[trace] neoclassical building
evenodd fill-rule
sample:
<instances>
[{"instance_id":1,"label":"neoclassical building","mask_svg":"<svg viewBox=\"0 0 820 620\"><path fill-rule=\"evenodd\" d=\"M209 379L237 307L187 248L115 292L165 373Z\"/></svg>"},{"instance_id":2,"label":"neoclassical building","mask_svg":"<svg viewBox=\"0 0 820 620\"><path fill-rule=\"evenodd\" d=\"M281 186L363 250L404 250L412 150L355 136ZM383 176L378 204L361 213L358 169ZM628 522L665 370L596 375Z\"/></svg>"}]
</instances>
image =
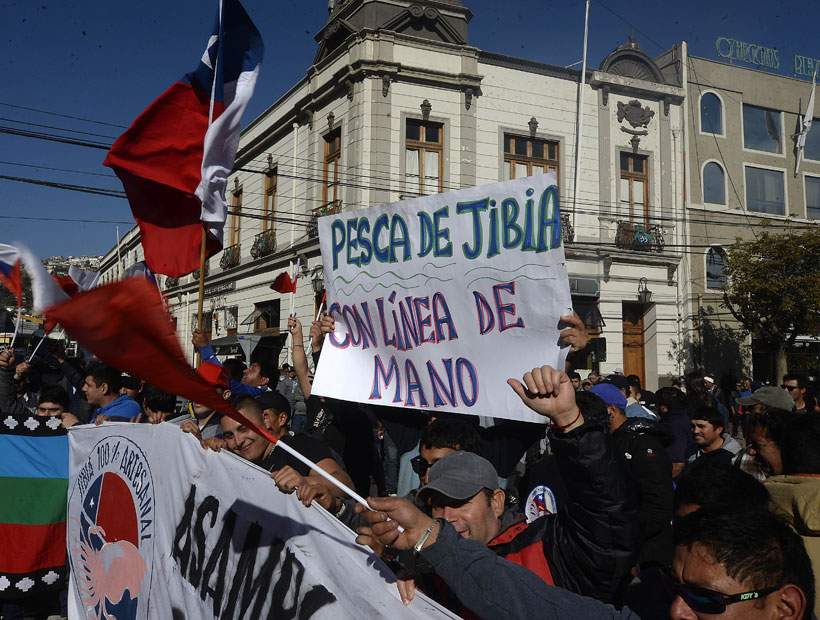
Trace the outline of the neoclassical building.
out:
<instances>
[{"instance_id":1,"label":"neoclassical building","mask_svg":"<svg viewBox=\"0 0 820 620\"><path fill-rule=\"evenodd\" d=\"M312 320L321 297L323 269L315 223L322 215L550 171L557 174L562 210L563 235L574 305L594 337L591 347L572 358L575 367L609 372L619 367L639 375L653 388L682 373L686 343L687 266L684 191L684 148L687 50L683 42L653 59L631 38L594 68L587 68L582 88L580 71L470 47L467 34L473 14L461 0L348 0L334 4L324 27L316 34L317 52L305 75L244 130L229 187L229 214L223 252L210 260L205 285L203 325L225 354L240 353L237 333L258 336L257 354L288 357L285 329L291 299L268 288L275 275L301 262L302 276L296 298L296 314L305 322ZM182 340L187 345L196 320L197 279L161 279ZM117 258L110 251L103 265L113 265Z\"/></svg>"}]
</instances>

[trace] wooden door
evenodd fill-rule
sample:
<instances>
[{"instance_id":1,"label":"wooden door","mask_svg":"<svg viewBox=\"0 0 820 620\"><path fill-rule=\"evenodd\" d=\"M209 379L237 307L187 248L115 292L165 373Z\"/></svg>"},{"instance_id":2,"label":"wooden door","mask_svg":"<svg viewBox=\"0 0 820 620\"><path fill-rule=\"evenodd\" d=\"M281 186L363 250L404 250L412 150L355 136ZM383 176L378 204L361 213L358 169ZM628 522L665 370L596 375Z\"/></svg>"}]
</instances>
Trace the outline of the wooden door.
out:
<instances>
[{"instance_id":1,"label":"wooden door","mask_svg":"<svg viewBox=\"0 0 820 620\"><path fill-rule=\"evenodd\" d=\"M643 306L639 304L624 303L622 312L624 373L626 375L634 374L641 378L641 385L645 387L645 365L644 332Z\"/></svg>"}]
</instances>

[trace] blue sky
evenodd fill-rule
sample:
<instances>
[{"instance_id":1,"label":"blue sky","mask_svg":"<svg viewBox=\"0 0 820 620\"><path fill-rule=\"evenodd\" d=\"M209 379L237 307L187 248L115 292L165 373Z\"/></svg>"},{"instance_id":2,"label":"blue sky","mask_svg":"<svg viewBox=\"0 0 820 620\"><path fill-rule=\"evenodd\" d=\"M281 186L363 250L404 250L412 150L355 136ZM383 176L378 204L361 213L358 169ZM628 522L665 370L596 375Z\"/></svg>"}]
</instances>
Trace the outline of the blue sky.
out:
<instances>
[{"instance_id":1,"label":"blue sky","mask_svg":"<svg viewBox=\"0 0 820 620\"><path fill-rule=\"evenodd\" d=\"M165 89L194 67L204 48L216 9L216 0L149 0L127 3L102 3L98 1L1 0L4 27L0 40L0 71L6 86L0 94L0 127L54 133L61 127L87 133L71 136L109 144ZM683 39L689 42L690 54L718 60L714 42L720 35L780 50L780 74L791 75L793 53L820 58L820 44L812 34L812 23L793 2L783 9L774 2L746 1L670 3L650 0L595 0L591 3L588 65L595 67L635 29L636 40L653 56ZM0 179L0 243L23 239L41 258L56 255L102 254L114 244L118 221L121 235L134 223L126 200ZM470 24L469 43L483 49L565 66L581 61L584 11L584 0L530 0L503 3L487 0L464 0L475 16ZM266 54L257 90L242 122L246 125L303 76L317 51L313 36L327 20L327 0L244 0L244 5L264 37ZM121 190L118 180L102 164L106 151L0 133L0 172L1 176ZM41 110L77 118L49 115L23 108ZM55 221L68 218L90 222Z\"/></svg>"}]
</instances>

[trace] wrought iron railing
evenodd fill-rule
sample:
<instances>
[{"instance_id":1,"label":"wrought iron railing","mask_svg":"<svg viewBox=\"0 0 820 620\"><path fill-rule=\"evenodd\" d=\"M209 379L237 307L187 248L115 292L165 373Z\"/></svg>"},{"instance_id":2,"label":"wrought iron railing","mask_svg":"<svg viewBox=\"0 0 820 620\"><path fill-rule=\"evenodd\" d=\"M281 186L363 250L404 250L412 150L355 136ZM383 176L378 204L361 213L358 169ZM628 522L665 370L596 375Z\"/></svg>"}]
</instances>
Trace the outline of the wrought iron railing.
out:
<instances>
[{"instance_id":1,"label":"wrought iron railing","mask_svg":"<svg viewBox=\"0 0 820 620\"><path fill-rule=\"evenodd\" d=\"M276 231L272 229L261 232L256 235L250 252L252 257L256 259L273 254L276 250Z\"/></svg>"},{"instance_id":2,"label":"wrought iron railing","mask_svg":"<svg viewBox=\"0 0 820 620\"><path fill-rule=\"evenodd\" d=\"M318 218L327 215L331 215L339 213L341 210L341 200L337 200L331 201L313 209L311 213L311 219L308 225L307 231L309 238L314 238L318 236Z\"/></svg>"},{"instance_id":3,"label":"wrought iron railing","mask_svg":"<svg viewBox=\"0 0 820 620\"><path fill-rule=\"evenodd\" d=\"M224 248L220 262L220 267L224 270L239 265L241 258L241 248L240 244L235 244Z\"/></svg>"},{"instance_id":4,"label":"wrought iron railing","mask_svg":"<svg viewBox=\"0 0 820 620\"><path fill-rule=\"evenodd\" d=\"M200 270L198 269L191 273L191 275L194 281L198 281L200 277ZM208 261L206 261L205 266L204 276L208 278L210 271L210 265Z\"/></svg>"},{"instance_id":5,"label":"wrought iron railing","mask_svg":"<svg viewBox=\"0 0 820 620\"><path fill-rule=\"evenodd\" d=\"M639 251L647 251L662 252L665 245L662 228L657 225L650 225L642 223L623 221L619 220L615 240L615 244L617 248Z\"/></svg>"}]
</instances>

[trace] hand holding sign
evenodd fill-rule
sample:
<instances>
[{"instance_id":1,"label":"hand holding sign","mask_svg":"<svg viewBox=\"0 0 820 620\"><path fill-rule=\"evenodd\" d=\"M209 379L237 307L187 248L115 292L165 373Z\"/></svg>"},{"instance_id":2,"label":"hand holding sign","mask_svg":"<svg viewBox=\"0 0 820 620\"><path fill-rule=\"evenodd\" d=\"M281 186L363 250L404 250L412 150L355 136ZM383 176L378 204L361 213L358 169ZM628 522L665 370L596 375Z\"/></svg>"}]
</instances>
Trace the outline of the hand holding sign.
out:
<instances>
[{"instance_id":1,"label":"hand holding sign","mask_svg":"<svg viewBox=\"0 0 820 620\"><path fill-rule=\"evenodd\" d=\"M575 352L584 349L587 345L589 341L589 336L582 320L576 312L571 315L560 316L561 323L567 327L561 332L560 336L561 346L571 346L571 352Z\"/></svg>"}]
</instances>

